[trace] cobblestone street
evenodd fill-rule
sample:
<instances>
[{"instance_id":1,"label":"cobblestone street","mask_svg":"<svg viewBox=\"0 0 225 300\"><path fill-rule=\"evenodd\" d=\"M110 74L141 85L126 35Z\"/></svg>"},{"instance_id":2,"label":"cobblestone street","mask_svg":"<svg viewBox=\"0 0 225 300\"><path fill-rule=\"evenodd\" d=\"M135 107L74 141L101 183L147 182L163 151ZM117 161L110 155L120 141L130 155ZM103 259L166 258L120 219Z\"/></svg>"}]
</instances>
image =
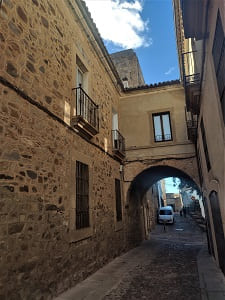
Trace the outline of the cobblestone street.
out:
<instances>
[{"instance_id":1,"label":"cobblestone street","mask_svg":"<svg viewBox=\"0 0 225 300\"><path fill-rule=\"evenodd\" d=\"M137 257L138 264L124 276L118 286L102 299L104 300L115 299L163 299L201 299L197 266L197 254L201 247L204 240L204 235L188 216L188 218L177 216L176 224L167 226L165 233L162 225L158 225L152 234L151 239L143 244Z\"/></svg>"},{"instance_id":2,"label":"cobblestone street","mask_svg":"<svg viewBox=\"0 0 225 300\"><path fill-rule=\"evenodd\" d=\"M56 299L72 299L76 300L85 299L94 300L103 299L105 300L118 299L124 300L129 299L153 299L157 300L172 299L177 299L196 300L201 299L200 285L197 264L197 256L199 251L206 242L206 236L189 216L185 218L177 215L175 224L166 226L166 231L164 231L163 225L157 225L155 229L151 234L150 240L146 241L140 246L130 251L126 254L116 259L110 264L86 280L86 283L82 283L72 292L63 295Z\"/></svg>"}]
</instances>

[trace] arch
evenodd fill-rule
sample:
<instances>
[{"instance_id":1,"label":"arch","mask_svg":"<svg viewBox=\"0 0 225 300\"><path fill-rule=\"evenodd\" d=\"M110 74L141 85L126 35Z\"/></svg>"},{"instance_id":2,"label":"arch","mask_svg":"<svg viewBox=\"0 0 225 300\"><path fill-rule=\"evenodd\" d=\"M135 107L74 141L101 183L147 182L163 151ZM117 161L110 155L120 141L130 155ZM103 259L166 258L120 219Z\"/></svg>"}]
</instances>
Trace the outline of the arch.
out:
<instances>
[{"instance_id":1,"label":"arch","mask_svg":"<svg viewBox=\"0 0 225 300\"><path fill-rule=\"evenodd\" d=\"M153 166L146 169L141 172L134 178L129 187L127 197L129 198L126 200L140 200L151 186L161 179L169 177L175 177L182 178L189 182L198 189L200 188L193 178L191 178L188 174L181 170L177 168L166 165L159 165L157 166Z\"/></svg>"},{"instance_id":2,"label":"arch","mask_svg":"<svg viewBox=\"0 0 225 300\"><path fill-rule=\"evenodd\" d=\"M219 200L217 192L213 190L213 191L210 192L209 197L213 222L217 251L218 259L220 267L221 268L223 273L225 274L225 261L224 257L225 249L225 242L223 226Z\"/></svg>"},{"instance_id":3,"label":"arch","mask_svg":"<svg viewBox=\"0 0 225 300\"><path fill-rule=\"evenodd\" d=\"M217 179L213 179L209 182L208 191L209 191L207 196L209 197L212 191L214 191L218 193L219 195L220 191L220 184L218 180Z\"/></svg>"}]
</instances>

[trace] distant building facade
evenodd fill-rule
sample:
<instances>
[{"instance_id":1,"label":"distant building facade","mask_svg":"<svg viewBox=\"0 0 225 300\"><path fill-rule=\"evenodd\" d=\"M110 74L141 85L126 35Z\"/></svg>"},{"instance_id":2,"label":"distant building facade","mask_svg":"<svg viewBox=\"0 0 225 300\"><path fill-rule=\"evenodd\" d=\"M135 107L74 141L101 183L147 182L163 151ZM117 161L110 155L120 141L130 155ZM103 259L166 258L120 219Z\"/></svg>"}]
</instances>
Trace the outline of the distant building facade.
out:
<instances>
[{"instance_id":1,"label":"distant building facade","mask_svg":"<svg viewBox=\"0 0 225 300\"><path fill-rule=\"evenodd\" d=\"M180 193L166 193L166 201L168 206L172 206L174 209L174 211L178 212L182 209L183 205L183 203L182 198Z\"/></svg>"},{"instance_id":2,"label":"distant building facade","mask_svg":"<svg viewBox=\"0 0 225 300\"><path fill-rule=\"evenodd\" d=\"M145 85L145 83L141 68L137 57L136 54L133 49L129 49L123 51L117 52L110 55L112 60L123 83L124 87L125 88L129 88L141 86Z\"/></svg>"},{"instance_id":3,"label":"distant building facade","mask_svg":"<svg viewBox=\"0 0 225 300\"><path fill-rule=\"evenodd\" d=\"M158 197L158 206L161 207L168 205L166 203L166 193L165 180L163 179L159 181L158 180L157 184L159 196Z\"/></svg>"}]
</instances>

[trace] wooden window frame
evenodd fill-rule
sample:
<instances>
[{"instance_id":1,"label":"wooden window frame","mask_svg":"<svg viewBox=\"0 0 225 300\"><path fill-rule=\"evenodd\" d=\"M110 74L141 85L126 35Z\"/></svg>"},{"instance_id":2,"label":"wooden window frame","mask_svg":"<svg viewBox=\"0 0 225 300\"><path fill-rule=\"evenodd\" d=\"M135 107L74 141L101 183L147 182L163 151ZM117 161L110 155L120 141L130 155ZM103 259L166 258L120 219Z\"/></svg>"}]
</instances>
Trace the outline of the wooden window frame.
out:
<instances>
[{"instance_id":1,"label":"wooden window frame","mask_svg":"<svg viewBox=\"0 0 225 300\"><path fill-rule=\"evenodd\" d=\"M152 115L153 126L154 136L154 142L158 143L161 142L168 142L173 141L172 128L171 123L170 112L168 111L164 112L154 113ZM164 129L163 128L163 121L162 116L164 115L168 115L169 117L170 133L171 138L169 139L165 139ZM154 121L154 117L157 117L155 116L160 116L160 122L162 133L162 138L163 136L162 140L157 140L156 137L155 126Z\"/></svg>"}]
</instances>

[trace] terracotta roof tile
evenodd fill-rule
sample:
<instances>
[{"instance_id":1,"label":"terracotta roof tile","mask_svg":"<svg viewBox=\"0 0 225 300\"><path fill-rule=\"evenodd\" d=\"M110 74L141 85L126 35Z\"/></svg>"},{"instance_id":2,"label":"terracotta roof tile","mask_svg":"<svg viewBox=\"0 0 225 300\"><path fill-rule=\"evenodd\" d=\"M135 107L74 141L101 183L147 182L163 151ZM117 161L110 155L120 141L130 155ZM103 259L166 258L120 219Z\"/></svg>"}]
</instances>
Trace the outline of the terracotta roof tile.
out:
<instances>
[{"instance_id":1,"label":"terracotta roof tile","mask_svg":"<svg viewBox=\"0 0 225 300\"><path fill-rule=\"evenodd\" d=\"M129 88L125 88L124 90L125 92L128 91L141 90L145 89L156 88L158 87L172 85L179 84L182 82L178 79L174 80L168 81L163 82L160 82L152 84L135 87Z\"/></svg>"}]
</instances>

